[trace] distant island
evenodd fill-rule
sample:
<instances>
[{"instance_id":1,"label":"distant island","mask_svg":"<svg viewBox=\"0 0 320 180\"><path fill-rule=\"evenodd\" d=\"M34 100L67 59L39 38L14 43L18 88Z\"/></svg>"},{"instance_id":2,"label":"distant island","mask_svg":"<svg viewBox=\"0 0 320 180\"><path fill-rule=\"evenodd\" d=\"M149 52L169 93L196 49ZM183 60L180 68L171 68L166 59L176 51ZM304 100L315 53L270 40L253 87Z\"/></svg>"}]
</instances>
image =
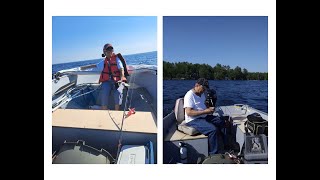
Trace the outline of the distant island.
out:
<instances>
[{"instance_id":1,"label":"distant island","mask_svg":"<svg viewBox=\"0 0 320 180\"><path fill-rule=\"evenodd\" d=\"M176 79L183 80L194 80L203 77L210 80L268 80L268 73L264 72L248 72L246 68L242 68L238 66L233 69L225 65L217 64L213 67L207 64L197 64L199 63L194 64L187 62L182 62L172 63L164 61L163 64L163 80L172 80Z\"/></svg>"}]
</instances>

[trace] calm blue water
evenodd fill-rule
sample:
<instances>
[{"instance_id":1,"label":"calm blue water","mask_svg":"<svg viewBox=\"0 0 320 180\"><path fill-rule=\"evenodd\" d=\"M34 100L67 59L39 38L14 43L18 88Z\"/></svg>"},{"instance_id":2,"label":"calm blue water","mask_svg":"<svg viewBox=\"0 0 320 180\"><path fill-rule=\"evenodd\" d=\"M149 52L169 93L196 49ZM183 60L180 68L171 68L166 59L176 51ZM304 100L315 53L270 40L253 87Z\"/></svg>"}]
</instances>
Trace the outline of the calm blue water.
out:
<instances>
[{"instance_id":1,"label":"calm blue water","mask_svg":"<svg viewBox=\"0 0 320 180\"><path fill-rule=\"evenodd\" d=\"M148 52L136 54L128 55L123 55L128 65L142 65L140 64L147 65L157 65L157 51L152 51L154 52ZM100 62L104 58L101 58L97 59L83 61L79 61L67 63L55 64L52 65L52 74L56 73L56 72L64 69L68 69L86 65L93 64Z\"/></svg>"},{"instance_id":2,"label":"calm blue water","mask_svg":"<svg viewBox=\"0 0 320 180\"><path fill-rule=\"evenodd\" d=\"M238 104L247 104L252 107L264 112L268 112L268 81L220 81L210 80L209 83L210 87L216 90L218 98L216 106L220 106ZM196 81L197 80L164 80L163 85L163 107L164 105L163 114L164 116L172 111L176 99L185 95L185 93L193 87Z\"/></svg>"}]
</instances>

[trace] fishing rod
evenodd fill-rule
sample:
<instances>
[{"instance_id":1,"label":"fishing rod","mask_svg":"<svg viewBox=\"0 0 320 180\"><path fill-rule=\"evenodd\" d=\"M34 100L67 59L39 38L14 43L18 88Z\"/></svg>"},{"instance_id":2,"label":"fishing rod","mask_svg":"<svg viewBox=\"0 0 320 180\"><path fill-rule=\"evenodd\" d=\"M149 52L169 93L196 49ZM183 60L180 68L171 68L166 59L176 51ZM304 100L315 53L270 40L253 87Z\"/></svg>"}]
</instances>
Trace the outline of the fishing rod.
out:
<instances>
[{"instance_id":1,"label":"fishing rod","mask_svg":"<svg viewBox=\"0 0 320 180\"><path fill-rule=\"evenodd\" d=\"M123 130L122 130L123 128L124 120L127 116L128 117L128 115L126 115L125 111L126 111L128 102L129 92L128 92L129 90L127 86L125 86L127 89L126 99L125 102L125 106L123 110L122 123L121 121L120 136L118 142L117 152L116 159L116 163L118 160L119 156L122 143ZM131 100L129 106L131 107ZM133 81L132 83L134 83L135 77ZM129 82L130 83L131 81L131 77ZM129 109L130 110L129 113L132 111Z\"/></svg>"}]
</instances>

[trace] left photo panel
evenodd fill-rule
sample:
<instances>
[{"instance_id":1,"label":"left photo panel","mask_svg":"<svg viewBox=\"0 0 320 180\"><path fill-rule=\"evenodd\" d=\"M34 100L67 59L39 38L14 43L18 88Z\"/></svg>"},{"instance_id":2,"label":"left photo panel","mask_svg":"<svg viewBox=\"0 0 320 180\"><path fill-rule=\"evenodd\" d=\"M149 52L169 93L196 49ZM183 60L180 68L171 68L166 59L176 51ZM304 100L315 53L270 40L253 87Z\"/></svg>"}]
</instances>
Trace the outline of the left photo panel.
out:
<instances>
[{"instance_id":1,"label":"left photo panel","mask_svg":"<svg viewBox=\"0 0 320 180\"><path fill-rule=\"evenodd\" d=\"M52 164L157 164L157 16L52 16Z\"/></svg>"}]
</instances>

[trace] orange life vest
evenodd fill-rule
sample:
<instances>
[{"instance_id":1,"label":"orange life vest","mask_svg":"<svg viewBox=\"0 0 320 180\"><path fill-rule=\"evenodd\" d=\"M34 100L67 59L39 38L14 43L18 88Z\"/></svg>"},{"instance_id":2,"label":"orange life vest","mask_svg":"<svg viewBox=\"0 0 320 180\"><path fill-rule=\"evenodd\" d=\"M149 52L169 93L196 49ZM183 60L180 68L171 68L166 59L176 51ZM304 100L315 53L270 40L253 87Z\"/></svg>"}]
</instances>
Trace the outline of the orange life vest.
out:
<instances>
[{"instance_id":1,"label":"orange life vest","mask_svg":"<svg viewBox=\"0 0 320 180\"><path fill-rule=\"evenodd\" d=\"M101 73L99 81L100 82L108 81L110 78L111 80L110 76L112 77L113 81L115 81L116 82L120 80L120 72L117 66L117 64L116 60L117 56L116 54L112 54L111 58L109 59L106 57L104 61L104 67Z\"/></svg>"}]
</instances>

